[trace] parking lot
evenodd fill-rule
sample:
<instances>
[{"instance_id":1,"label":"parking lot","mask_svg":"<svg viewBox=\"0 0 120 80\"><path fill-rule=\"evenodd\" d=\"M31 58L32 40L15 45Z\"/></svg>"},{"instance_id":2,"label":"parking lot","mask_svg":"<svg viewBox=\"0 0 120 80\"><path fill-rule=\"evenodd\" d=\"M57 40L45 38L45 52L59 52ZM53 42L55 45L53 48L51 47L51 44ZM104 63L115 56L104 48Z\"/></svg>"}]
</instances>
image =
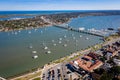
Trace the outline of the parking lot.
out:
<instances>
[{"instance_id":1,"label":"parking lot","mask_svg":"<svg viewBox=\"0 0 120 80\"><path fill-rule=\"evenodd\" d=\"M49 68L51 69L44 70L42 76L42 80L61 80L61 79L65 80L69 80L69 78L67 74L67 69L66 71L67 68L64 63L59 64L57 66Z\"/></svg>"}]
</instances>

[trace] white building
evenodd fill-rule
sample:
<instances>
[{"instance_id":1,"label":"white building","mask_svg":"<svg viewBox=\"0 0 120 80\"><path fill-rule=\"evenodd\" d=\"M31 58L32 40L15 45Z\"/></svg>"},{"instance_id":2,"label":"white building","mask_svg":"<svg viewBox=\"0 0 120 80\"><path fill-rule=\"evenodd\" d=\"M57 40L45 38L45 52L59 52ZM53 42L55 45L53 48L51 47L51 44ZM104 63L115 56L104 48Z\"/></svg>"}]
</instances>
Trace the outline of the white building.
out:
<instances>
[{"instance_id":1,"label":"white building","mask_svg":"<svg viewBox=\"0 0 120 80\"><path fill-rule=\"evenodd\" d=\"M113 59L114 63L118 66L120 66L120 59Z\"/></svg>"}]
</instances>

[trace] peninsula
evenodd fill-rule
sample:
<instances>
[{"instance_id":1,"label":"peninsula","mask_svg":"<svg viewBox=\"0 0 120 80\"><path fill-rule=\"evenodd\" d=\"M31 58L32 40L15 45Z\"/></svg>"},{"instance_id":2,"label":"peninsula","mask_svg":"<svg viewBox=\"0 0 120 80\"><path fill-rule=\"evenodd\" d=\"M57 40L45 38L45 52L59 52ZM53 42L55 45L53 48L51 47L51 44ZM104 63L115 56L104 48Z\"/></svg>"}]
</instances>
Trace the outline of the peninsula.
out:
<instances>
[{"instance_id":1,"label":"peninsula","mask_svg":"<svg viewBox=\"0 0 120 80\"><path fill-rule=\"evenodd\" d=\"M8 20L4 20L0 21L0 31L12 31L16 30L27 29L42 27L48 26L52 25L52 23L57 24L62 24L67 22L73 18L79 17L92 16L100 16L115 15L120 15L120 11L91 11L93 12L87 11L89 12L79 12L63 13L53 14L41 15L37 15L33 17L29 18L19 19L15 18L17 19ZM49 23L50 21L51 23Z\"/></svg>"}]
</instances>

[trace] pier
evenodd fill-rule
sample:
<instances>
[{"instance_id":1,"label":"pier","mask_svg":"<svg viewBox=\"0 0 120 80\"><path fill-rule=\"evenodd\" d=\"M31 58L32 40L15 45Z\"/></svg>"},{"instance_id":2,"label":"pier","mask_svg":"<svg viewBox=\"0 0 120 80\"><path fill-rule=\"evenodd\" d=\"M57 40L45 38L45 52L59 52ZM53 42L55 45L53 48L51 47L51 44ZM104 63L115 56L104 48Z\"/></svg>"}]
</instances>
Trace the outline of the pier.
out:
<instances>
[{"instance_id":1,"label":"pier","mask_svg":"<svg viewBox=\"0 0 120 80\"><path fill-rule=\"evenodd\" d=\"M65 29L77 32L88 34L101 37L106 37L103 35L98 33L94 33L89 31L81 30L74 28L73 28L70 26L58 25L52 25L56 27Z\"/></svg>"}]
</instances>

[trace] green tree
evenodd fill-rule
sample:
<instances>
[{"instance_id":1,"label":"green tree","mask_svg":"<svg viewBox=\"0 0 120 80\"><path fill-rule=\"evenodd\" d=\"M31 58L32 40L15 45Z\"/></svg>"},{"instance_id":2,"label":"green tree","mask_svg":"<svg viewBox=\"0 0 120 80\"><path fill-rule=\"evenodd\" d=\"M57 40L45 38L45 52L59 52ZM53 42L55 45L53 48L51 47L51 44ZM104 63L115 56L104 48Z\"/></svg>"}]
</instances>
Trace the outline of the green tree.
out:
<instances>
[{"instance_id":1,"label":"green tree","mask_svg":"<svg viewBox=\"0 0 120 80\"><path fill-rule=\"evenodd\" d=\"M112 74L105 72L104 72L101 77L100 80L112 80L113 76Z\"/></svg>"},{"instance_id":2,"label":"green tree","mask_svg":"<svg viewBox=\"0 0 120 80\"><path fill-rule=\"evenodd\" d=\"M120 73L120 66L113 66L111 69L112 74L113 72L114 77L119 75Z\"/></svg>"}]
</instances>

